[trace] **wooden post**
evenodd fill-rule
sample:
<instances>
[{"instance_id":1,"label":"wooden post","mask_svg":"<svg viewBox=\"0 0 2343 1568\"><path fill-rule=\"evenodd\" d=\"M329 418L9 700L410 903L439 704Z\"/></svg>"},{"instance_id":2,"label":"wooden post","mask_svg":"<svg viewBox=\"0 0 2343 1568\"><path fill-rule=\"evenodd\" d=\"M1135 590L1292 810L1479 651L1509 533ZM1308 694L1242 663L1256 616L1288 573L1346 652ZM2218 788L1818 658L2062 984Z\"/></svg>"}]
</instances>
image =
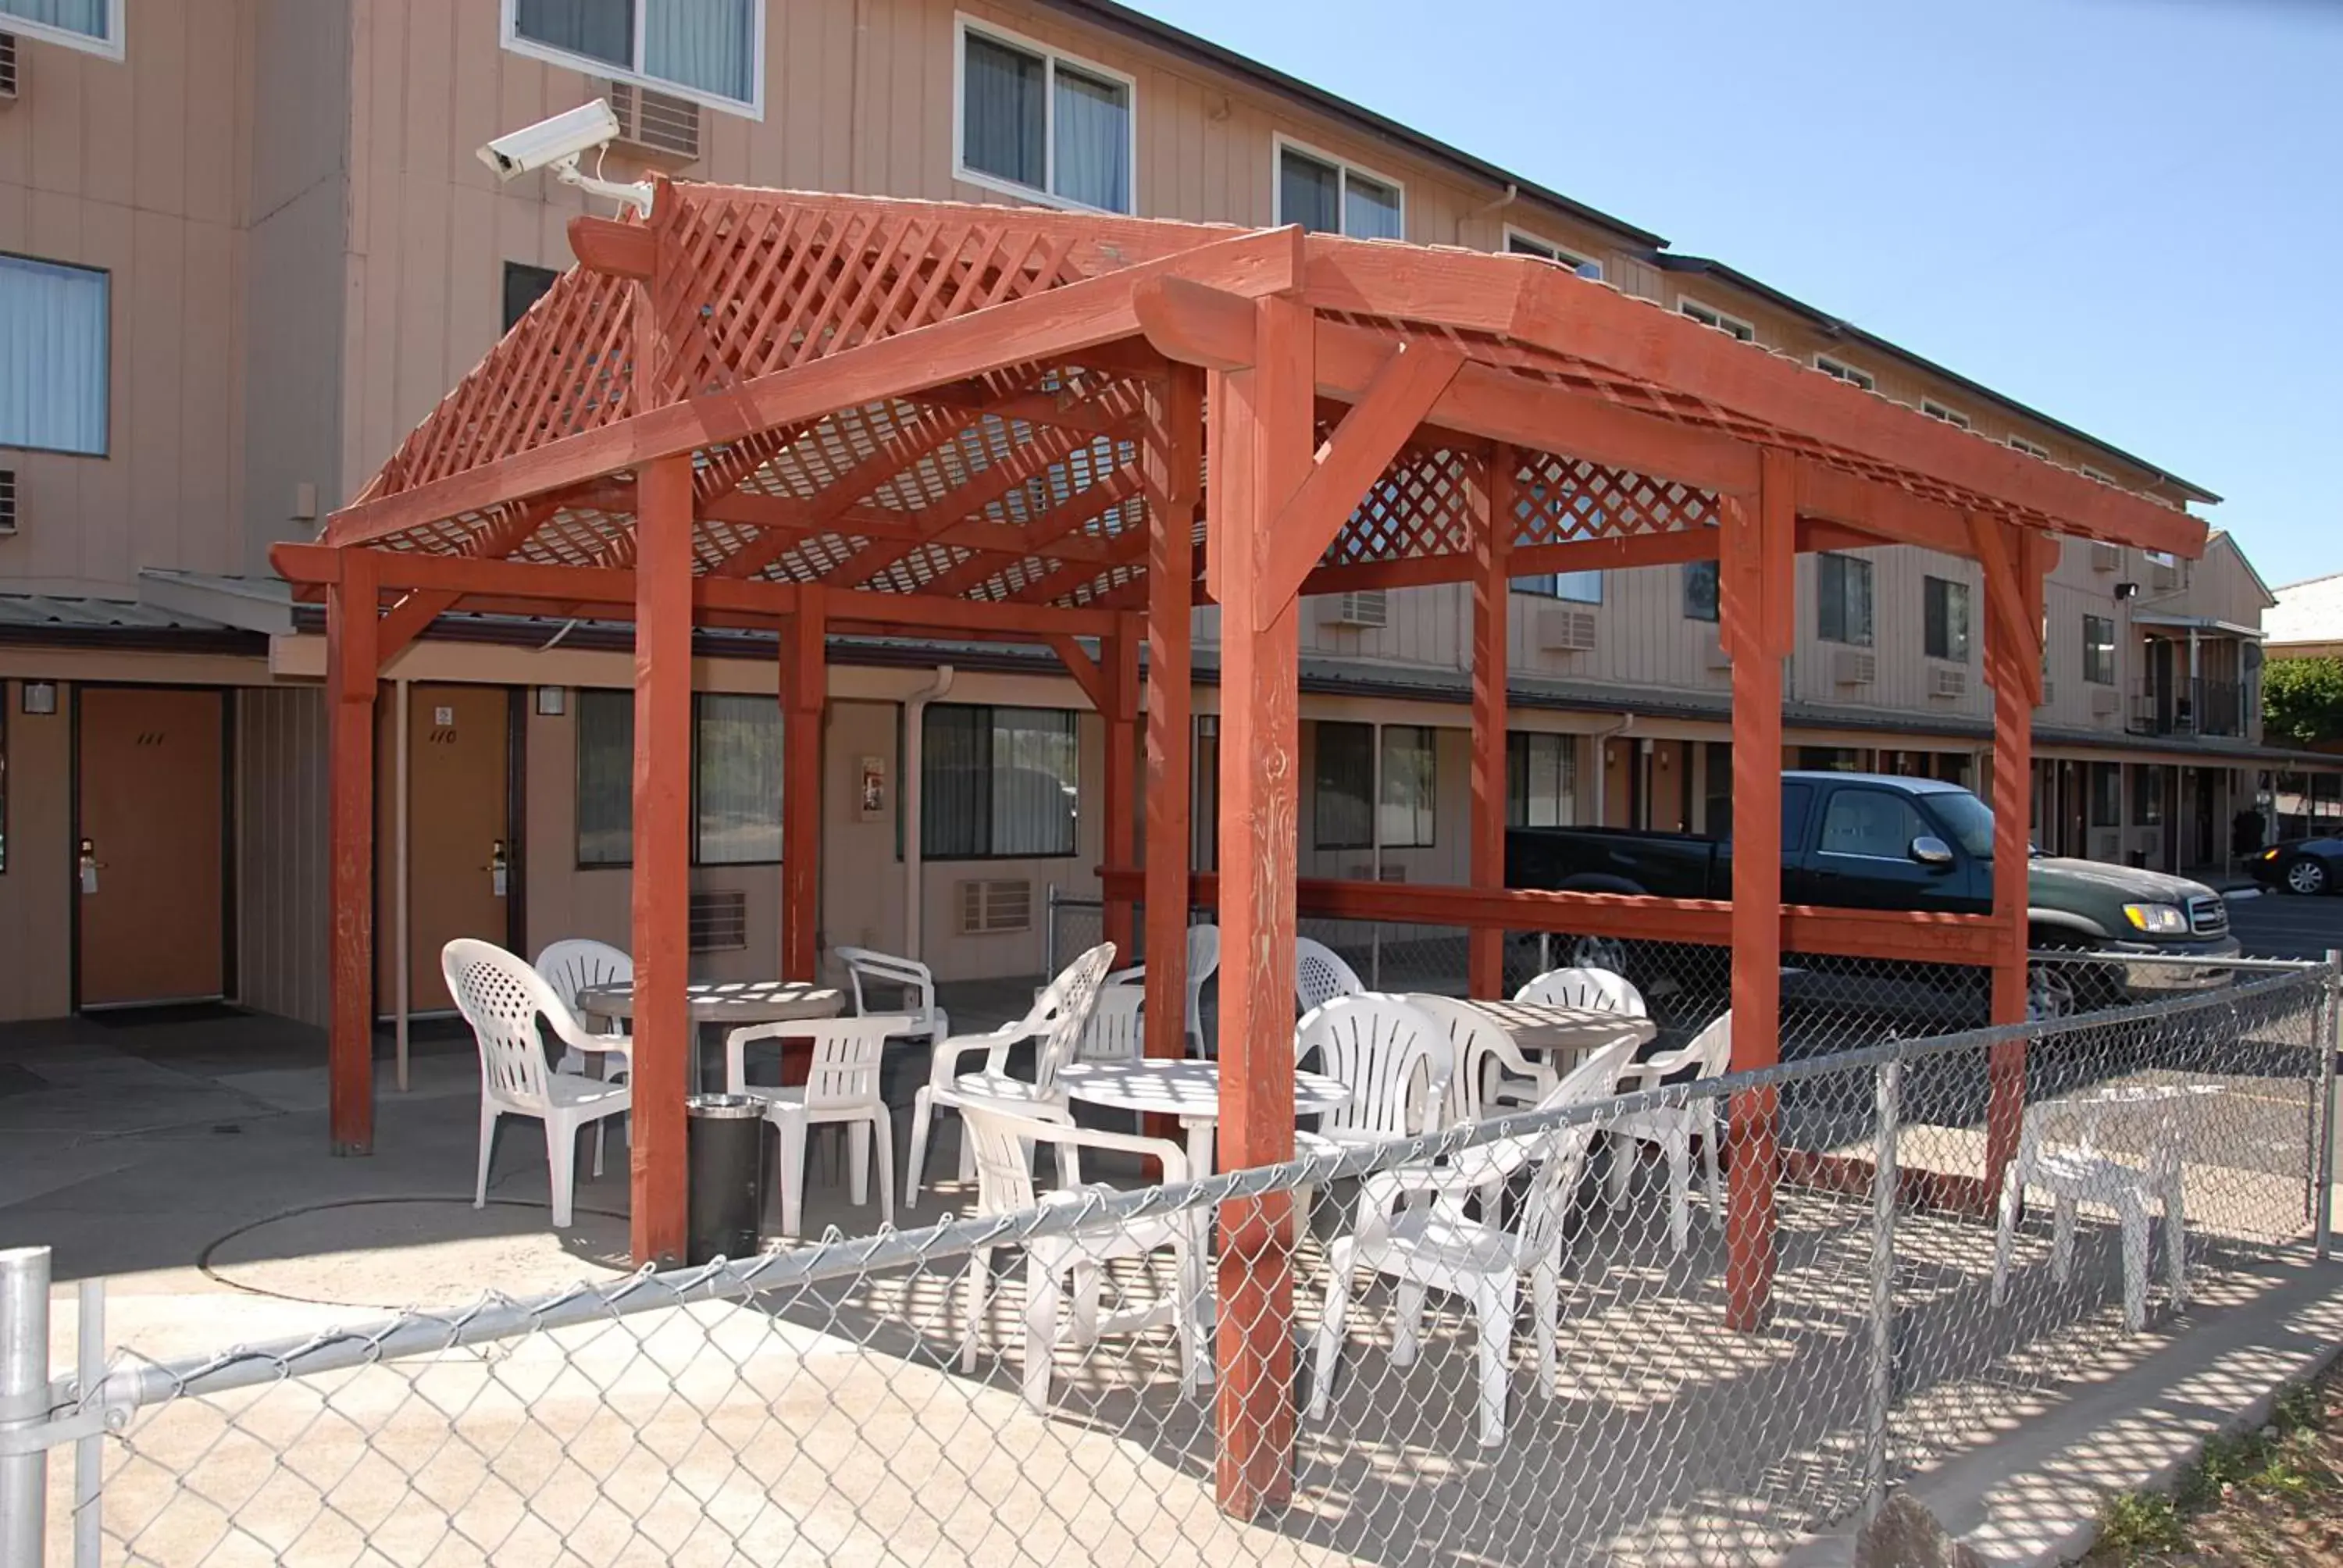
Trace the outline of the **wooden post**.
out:
<instances>
[{"instance_id":1,"label":"wooden post","mask_svg":"<svg viewBox=\"0 0 2343 1568\"><path fill-rule=\"evenodd\" d=\"M375 554L362 547L339 551L340 578L327 589L327 671L329 813L329 896L333 947L329 958L329 1138L334 1155L360 1156L372 1153L374 1112L372 1053L374 959L375 705L377 682L377 570Z\"/></svg>"},{"instance_id":2,"label":"wooden post","mask_svg":"<svg viewBox=\"0 0 2343 1568\"><path fill-rule=\"evenodd\" d=\"M782 641L781 690L783 706L782 977L788 980L810 981L817 979L823 727L827 683L825 606L821 588L807 585L799 589L798 612L788 619Z\"/></svg>"},{"instance_id":3,"label":"wooden post","mask_svg":"<svg viewBox=\"0 0 2343 1568\"><path fill-rule=\"evenodd\" d=\"M1968 517L1973 549L1984 572L1986 607L1985 673L1994 695L1993 808L1995 815L1993 915L2000 926L1992 980L1990 1020L1996 1024L2023 1023L2028 1013L2029 804L2031 786L2031 724L2041 696L2041 617L2046 539L1982 515ZM2021 1039L1996 1045L1990 1051L1985 1201L1995 1201L2021 1134L2027 1047Z\"/></svg>"},{"instance_id":4,"label":"wooden post","mask_svg":"<svg viewBox=\"0 0 2343 1568\"><path fill-rule=\"evenodd\" d=\"M1121 869L1136 863L1137 786L1134 775L1138 766L1139 650L1144 618L1133 611L1120 616L1115 635L1104 640L1101 648L1101 676L1106 700L1101 709L1105 719L1104 813L1102 857L1106 864ZM1102 902L1102 937L1115 945L1118 966L1135 961L1133 903L1109 892Z\"/></svg>"},{"instance_id":5,"label":"wooden post","mask_svg":"<svg viewBox=\"0 0 2343 1568\"><path fill-rule=\"evenodd\" d=\"M1493 449L1473 520L1472 542L1475 570L1472 584L1473 627L1470 850L1470 884L1477 890L1501 890L1505 884L1505 828L1507 774L1509 558L1517 522L1514 513L1514 449L1502 442ZM1468 990L1474 997L1497 998L1503 994L1503 930L1475 926L1468 940Z\"/></svg>"},{"instance_id":6,"label":"wooden post","mask_svg":"<svg viewBox=\"0 0 2343 1568\"><path fill-rule=\"evenodd\" d=\"M689 457L662 457L638 469L632 909L634 978L631 1249L637 1264L681 1262L687 1231L684 1097L693 1090L694 1029L688 1011L692 588L693 476Z\"/></svg>"},{"instance_id":7,"label":"wooden post","mask_svg":"<svg viewBox=\"0 0 2343 1568\"><path fill-rule=\"evenodd\" d=\"M1254 306L1255 367L1214 374L1209 407L1214 423L1212 565L1222 626L1220 900L1223 949L1220 991L1220 1167L1236 1170L1289 1160L1293 1151L1294 922L1298 793L1298 600L1259 615L1271 527L1311 467L1314 392L1312 311L1297 298L1271 297ZM1242 1520L1290 1498L1292 1441L1292 1194L1282 1191L1222 1205L1219 1261L1217 1500L1223 1510Z\"/></svg>"},{"instance_id":8,"label":"wooden post","mask_svg":"<svg viewBox=\"0 0 2343 1568\"><path fill-rule=\"evenodd\" d=\"M1773 1066L1778 1060L1781 930L1781 773L1783 661L1790 650L1794 630L1795 459L1770 447L1761 454L1760 490L1755 505L1729 497L1723 508L1719 572L1720 633L1732 661L1733 706L1731 1067L1737 1071ZM1755 1331L1765 1321L1775 1265L1778 1096L1771 1088L1735 1094L1729 1111L1729 1191L1727 1205L1727 1322L1736 1330Z\"/></svg>"},{"instance_id":9,"label":"wooden post","mask_svg":"<svg viewBox=\"0 0 2343 1568\"><path fill-rule=\"evenodd\" d=\"M1176 364L1166 381L1149 389L1141 457L1148 517L1144 923L1150 967L1145 1002L1144 1038L1148 1056L1177 1059L1183 1054L1191 839L1192 712L1192 638L1194 516L1200 477L1202 407L1202 371Z\"/></svg>"}]
</instances>

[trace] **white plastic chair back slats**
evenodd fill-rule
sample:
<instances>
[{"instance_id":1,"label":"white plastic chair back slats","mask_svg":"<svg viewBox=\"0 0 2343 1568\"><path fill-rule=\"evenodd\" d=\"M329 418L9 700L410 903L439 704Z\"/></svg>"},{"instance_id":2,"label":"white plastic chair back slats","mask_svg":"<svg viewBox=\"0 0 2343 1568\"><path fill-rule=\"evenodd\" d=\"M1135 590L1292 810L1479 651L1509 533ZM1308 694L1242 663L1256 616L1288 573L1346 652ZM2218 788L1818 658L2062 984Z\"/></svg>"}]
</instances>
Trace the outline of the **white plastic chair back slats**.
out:
<instances>
[{"instance_id":1,"label":"white plastic chair back slats","mask_svg":"<svg viewBox=\"0 0 2343 1568\"><path fill-rule=\"evenodd\" d=\"M902 1016L880 1015L874 1020L860 1019L811 1020L812 1053L803 1091L804 1103L809 1112L868 1104L880 1097L880 1074L889 1026L900 1027Z\"/></svg>"},{"instance_id":2,"label":"white plastic chair back slats","mask_svg":"<svg viewBox=\"0 0 2343 1568\"><path fill-rule=\"evenodd\" d=\"M1111 984L1101 987L1090 1019L1080 1038L1077 1058L1081 1062L1129 1061L1143 1057L1144 989L1138 984Z\"/></svg>"},{"instance_id":3,"label":"white plastic chair back slats","mask_svg":"<svg viewBox=\"0 0 2343 1568\"><path fill-rule=\"evenodd\" d=\"M978 1184L978 1212L986 1215L1023 1212L1038 1204L1039 1191L1032 1171L1032 1144L1013 1131L1016 1123L1013 1114L1006 1119L987 1113L989 1109L982 1101L961 1101L963 1134L973 1146Z\"/></svg>"},{"instance_id":4,"label":"white plastic chair back slats","mask_svg":"<svg viewBox=\"0 0 2343 1568\"><path fill-rule=\"evenodd\" d=\"M1451 1078L1443 1095L1443 1114L1451 1125L1484 1120L1489 1112L1483 1106L1482 1081L1493 1060L1527 1077L1532 1070L1494 1020L1465 1000L1441 996L1419 995L1409 1000L1446 1030L1452 1066Z\"/></svg>"},{"instance_id":5,"label":"white plastic chair back slats","mask_svg":"<svg viewBox=\"0 0 2343 1568\"><path fill-rule=\"evenodd\" d=\"M1311 938L1296 939L1296 994L1302 1011L1308 1012L1338 997L1363 993L1367 988L1353 970L1330 949Z\"/></svg>"},{"instance_id":6,"label":"white plastic chair back slats","mask_svg":"<svg viewBox=\"0 0 2343 1568\"><path fill-rule=\"evenodd\" d=\"M568 1006L533 968L506 950L483 941L458 938L443 949L443 973L458 1010L475 1032L480 1052L484 1087L497 1098L532 1115L548 1108L548 1069L537 1018L568 1013Z\"/></svg>"},{"instance_id":7,"label":"white plastic chair back slats","mask_svg":"<svg viewBox=\"0 0 2343 1568\"><path fill-rule=\"evenodd\" d=\"M1592 968L1562 968L1540 975L1522 986L1514 997L1517 1001L1604 1011L1617 1011L1638 1017L1649 1016L1645 1001L1639 990L1623 976L1610 970Z\"/></svg>"},{"instance_id":8,"label":"white plastic chair back slats","mask_svg":"<svg viewBox=\"0 0 2343 1568\"><path fill-rule=\"evenodd\" d=\"M590 988L629 983L633 978L633 966L628 953L608 944L589 939L563 939L548 944L538 956L533 967L568 1009L582 1029L592 1027L576 1010L579 993Z\"/></svg>"},{"instance_id":9,"label":"white plastic chair back slats","mask_svg":"<svg viewBox=\"0 0 2343 1568\"><path fill-rule=\"evenodd\" d=\"M939 1038L949 1022L936 1004L932 970L919 961L860 947L840 946L832 950L844 967L856 1016L867 1016L876 1012L909 1014L908 1034L927 1032ZM884 1000L865 994L866 982L886 993Z\"/></svg>"},{"instance_id":10,"label":"white plastic chair back slats","mask_svg":"<svg viewBox=\"0 0 2343 1568\"><path fill-rule=\"evenodd\" d=\"M1037 1031L1035 1089L1045 1092L1053 1090L1057 1074L1074 1060L1117 949L1109 941L1084 952L1052 981L1035 1008Z\"/></svg>"},{"instance_id":11,"label":"white plastic chair back slats","mask_svg":"<svg viewBox=\"0 0 2343 1568\"><path fill-rule=\"evenodd\" d=\"M1331 1000L1304 1017L1297 1028L1295 1059L1297 1067L1316 1057L1315 1070L1349 1086L1353 1092L1347 1105L1326 1114L1321 1131L1347 1142L1413 1136L1440 1125L1453 1066L1448 1032L1422 1009L1398 996L1363 992Z\"/></svg>"},{"instance_id":12,"label":"white plastic chair back slats","mask_svg":"<svg viewBox=\"0 0 2343 1568\"><path fill-rule=\"evenodd\" d=\"M1518 1236L1518 1258L1523 1268L1558 1252L1571 1205L1579 1189L1593 1141L1604 1129L1601 1121L1592 1121L1523 1137L1523 1162L1543 1159L1524 1202ZM1563 1079L1540 1103L1539 1110L1554 1110L1612 1097L1620 1070L1634 1049L1633 1040L1624 1040L1594 1053Z\"/></svg>"},{"instance_id":13,"label":"white plastic chair back slats","mask_svg":"<svg viewBox=\"0 0 2343 1568\"><path fill-rule=\"evenodd\" d=\"M1202 992L1219 968L1221 957L1221 933L1217 924L1205 923L1190 926L1187 935L1187 964L1184 1020L1190 1053L1201 1057L1213 1054L1204 1036L1202 1027Z\"/></svg>"}]
</instances>

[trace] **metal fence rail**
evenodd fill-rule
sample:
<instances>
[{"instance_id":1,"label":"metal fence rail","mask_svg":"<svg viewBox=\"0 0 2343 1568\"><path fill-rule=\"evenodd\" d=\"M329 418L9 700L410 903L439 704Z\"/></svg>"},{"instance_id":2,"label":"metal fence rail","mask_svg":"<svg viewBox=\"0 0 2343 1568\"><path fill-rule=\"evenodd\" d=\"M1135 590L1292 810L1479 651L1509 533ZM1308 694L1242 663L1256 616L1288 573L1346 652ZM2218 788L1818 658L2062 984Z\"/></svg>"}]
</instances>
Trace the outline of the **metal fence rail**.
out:
<instances>
[{"instance_id":1,"label":"metal fence rail","mask_svg":"<svg viewBox=\"0 0 2343 1568\"><path fill-rule=\"evenodd\" d=\"M1980 1442L2081 1378L2114 1375L2157 1341L2127 1327L2125 1226L2097 1201L2062 1221L2040 1188L2006 1231L1986 1181L1992 1050L2025 1042L2029 1128L2089 1101L2098 1157L2174 1174L2187 1241L2177 1292L2160 1231L2134 1267L2156 1330L2185 1332L2263 1292L2325 1240L2337 995L2332 969L2267 967L2216 991L2040 1024L1879 1042L1745 1073L1168 1187L1137 1185L1137 1166L1085 1153L1081 1176L1128 1183L1013 1213L842 1241L518 1302L501 1298L171 1364L95 1355L97 1291L85 1291L82 1365L49 1382L45 1253L0 1265L0 1568L66 1559L127 1563L1402 1563L1750 1561L1873 1505L1916 1462ZM1125 1331L1125 1310L1192 1311L1202 1299L1165 1239L1202 1235L1274 1193L1306 1203L1292 1250L1291 1497L1242 1522L1216 1507L1216 1392L1183 1384L1179 1337L1167 1323ZM1670 1116L1743 1117L1771 1105L1781 1147L1770 1309L1755 1329L1734 1329L1721 1219L1692 1161L1686 1246L1672 1244L1668 1169L1647 1139ZM1493 1363L1469 1295L1411 1291L1376 1266L1354 1270L1348 1312L1328 1338L1323 1316L1339 1243L1374 1232L1437 1241L1506 1278ZM1488 1191L1429 1201L1390 1191L1509 1147L1529 1157ZM1557 1245L1506 1250L1537 1214L1544 1171L1563 1203ZM1057 1302L1051 1348L1032 1350L1041 1301ZM1034 1354L1049 1369L1046 1400L1028 1399ZM1222 1307L1222 1335L1250 1326Z\"/></svg>"}]
</instances>

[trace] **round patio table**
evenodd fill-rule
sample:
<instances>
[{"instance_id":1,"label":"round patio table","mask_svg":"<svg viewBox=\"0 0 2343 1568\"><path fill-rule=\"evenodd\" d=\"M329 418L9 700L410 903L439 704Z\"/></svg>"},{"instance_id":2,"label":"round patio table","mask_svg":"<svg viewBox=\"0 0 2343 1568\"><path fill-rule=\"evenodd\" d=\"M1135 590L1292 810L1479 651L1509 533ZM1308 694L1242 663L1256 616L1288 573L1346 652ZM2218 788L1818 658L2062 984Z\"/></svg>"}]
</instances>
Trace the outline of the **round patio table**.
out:
<instances>
[{"instance_id":1,"label":"round patio table","mask_svg":"<svg viewBox=\"0 0 2343 1568\"><path fill-rule=\"evenodd\" d=\"M1056 1082L1071 1098L1107 1108L1177 1117L1186 1132L1192 1181L1212 1173L1216 1124L1220 1111L1220 1062L1211 1060L1163 1059L1071 1064L1059 1072ZM1294 1073L1294 1103L1297 1116L1319 1114L1343 1107L1353 1096L1350 1088L1337 1080L1303 1070Z\"/></svg>"},{"instance_id":2,"label":"round patio table","mask_svg":"<svg viewBox=\"0 0 2343 1568\"><path fill-rule=\"evenodd\" d=\"M1655 1038L1658 1025L1648 1017L1617 1011L1538 1002L1461 998L1466 1005L1486 1016L1520 1050L1554 1056L1568 1054L1569 1062L1550 1062L1548 1066L1564 1070L1595 1051L1627 1037L1639 1047Z\"/></svg>"},{"instance_id":3,"label":"round patio table","mask_svg":"<svg viewBox=\"0 0 2343 1568\"><path fill-rule=\"evenodd\" d=\"M839 1016L845 1010L845 996L839 990L800 980L692 981L686 989L688 1010L695 1026L695 1057L710 1030L720 1037L730 1030L752 1024ZM576 1001L577 1010L588 1019L632 1022L634 987L628 982L582 988ZM810 1057L809 1043L783 1051L783 1083L803 1082ZM703 1087L703 1060L695 1059L693 1079L696 1087Z\"/></svg>"}]
</instances>

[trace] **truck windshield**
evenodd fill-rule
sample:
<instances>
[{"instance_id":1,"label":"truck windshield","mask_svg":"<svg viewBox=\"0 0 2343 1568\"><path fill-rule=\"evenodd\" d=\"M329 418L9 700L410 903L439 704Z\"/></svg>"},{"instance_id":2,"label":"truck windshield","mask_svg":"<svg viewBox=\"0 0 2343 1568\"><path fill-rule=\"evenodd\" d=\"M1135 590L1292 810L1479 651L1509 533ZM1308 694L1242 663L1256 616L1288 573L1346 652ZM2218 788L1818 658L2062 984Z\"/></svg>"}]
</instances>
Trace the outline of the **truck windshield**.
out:
<instances>
[{"instance_id":1,"label":"truck windshield","mask_svg":"<svg viewBox=\"0 0 2343 1568\"><path fill-rule=\"evenodd\" d=\"M1994 848L1993 812L1976 796L1964 791L1948 791L1925 796L1926 805L1963 850L1976 859L1991 859Z\"/></svg>"}]
</instances>

